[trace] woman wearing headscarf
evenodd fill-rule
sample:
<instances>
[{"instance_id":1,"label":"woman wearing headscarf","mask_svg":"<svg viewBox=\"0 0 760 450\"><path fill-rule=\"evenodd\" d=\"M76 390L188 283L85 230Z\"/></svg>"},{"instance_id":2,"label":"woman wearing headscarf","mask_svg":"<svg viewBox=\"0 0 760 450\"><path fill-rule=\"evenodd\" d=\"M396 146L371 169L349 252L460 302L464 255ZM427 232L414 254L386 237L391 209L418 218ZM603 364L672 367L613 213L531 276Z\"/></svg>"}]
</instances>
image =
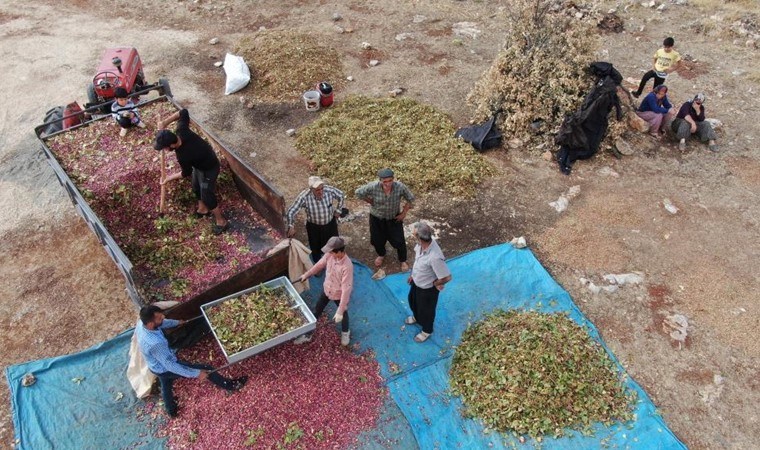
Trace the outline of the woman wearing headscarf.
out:
<instances>
[{"instance_id":1,"label":"woman wearing headscarf","mask_svg":"<svg viewBox=\"0 0 760 450\"><path fill-rule=\"evenodd\" d=\"M649 124L649 134L659 139L659 134L664 132L663 126L666 116L671 113L672 105L667 96L668 88L664 85L658 85L643 100L636 114Z\"/></svg>"},{"instance_id":2,"label":"woman wearing headscarf","mask_svg":"<svg viewBox=\"0 0 760 450\"><path fill-rule=\"evenodd\" d=\"M686 149L686 140L692 135L696 135L702 143L707 142L710 150L714 152L718 152L718 147L715 141L717 136L710 123L705 120L705 116L704 103L706 99L704 94L699 93L691 100L683 103L671 125L672 130L680 140L678 149L682 151Z\"/></svg>"}]
</instances>

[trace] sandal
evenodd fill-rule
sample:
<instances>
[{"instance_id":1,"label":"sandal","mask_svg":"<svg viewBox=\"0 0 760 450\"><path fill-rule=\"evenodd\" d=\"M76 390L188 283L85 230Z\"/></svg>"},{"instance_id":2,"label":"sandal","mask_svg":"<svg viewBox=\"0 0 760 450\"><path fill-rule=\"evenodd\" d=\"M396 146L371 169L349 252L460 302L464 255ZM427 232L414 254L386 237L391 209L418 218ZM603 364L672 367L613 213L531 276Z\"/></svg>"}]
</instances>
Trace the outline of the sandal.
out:
<instances>
[{"instance_id":1,"label":"sandal","mask_svg":"<svg viewBox=\"0 0 760 450\"><path fill-rule=\"evenodd\" d=\"M408 316L404 321L405 324L410 325L417 323L417 322L414 316Z\"/></svg>"},{"instance_id":2,"label":"sandal","mask_svg":"<svg viewBox=\"0 0 760 450\"><path fill-rule=\"evenodd\" d=\"M421 332L415 336L414 339L415 342L420 343L425 342L430 336L430 334L429 333Z\"/></svg>"}]
</instances>

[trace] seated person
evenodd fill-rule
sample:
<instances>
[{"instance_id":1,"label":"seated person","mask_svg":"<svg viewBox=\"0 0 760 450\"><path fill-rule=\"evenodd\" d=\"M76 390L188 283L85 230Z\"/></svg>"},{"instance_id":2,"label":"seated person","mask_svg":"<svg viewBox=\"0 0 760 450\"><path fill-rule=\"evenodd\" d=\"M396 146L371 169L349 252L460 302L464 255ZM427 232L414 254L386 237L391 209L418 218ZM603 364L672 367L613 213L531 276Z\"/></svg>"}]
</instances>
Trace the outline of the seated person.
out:
<instances>
[{"instance_id":1,"label":"seated person","mask_svg":"<svg viewBox=\"0 0 760 450\"><path fill-rule=\"evenodd\" d=\"M672 113L672 105L667 97L668 88L664 85L659 85L643 99L638 111L636 113L639 117L645 120L649 125L649 133L654 137L659 138L659 134L664 132L663 125L667 122L665 117Z\"/></svg>"},{"instance_id":2,"label":"seated person","mask_svg":"<svg viewBox=\"0 0 760 450\"><path fill-rule=\"evenodd\" d=\"M115 100L111 107L112 115L121 128L120 135L123 138L126 134L128 129L135 126L142 128L146 127L144 123L142 122L138 111L132 100L128 98L128 92L122 87L115 88Z\"/></svg>"},{"instance_id":3,"label":"seated person","mask_svg":"<svg viewBox=\"0 0 760 450\"><path fill-rule=\"evenodd\" d=\"M705 98L704 94L699 93L690 101L683 103L671 125L671 129L677 136L680 140L678 149L682 151L686 149L686 140L692 135L696 134L700 141L708 143L708 148L715 153L719 150L716 144L716 135L710 123L705 120L704 102Z\"/></svg>"}]
</instances>

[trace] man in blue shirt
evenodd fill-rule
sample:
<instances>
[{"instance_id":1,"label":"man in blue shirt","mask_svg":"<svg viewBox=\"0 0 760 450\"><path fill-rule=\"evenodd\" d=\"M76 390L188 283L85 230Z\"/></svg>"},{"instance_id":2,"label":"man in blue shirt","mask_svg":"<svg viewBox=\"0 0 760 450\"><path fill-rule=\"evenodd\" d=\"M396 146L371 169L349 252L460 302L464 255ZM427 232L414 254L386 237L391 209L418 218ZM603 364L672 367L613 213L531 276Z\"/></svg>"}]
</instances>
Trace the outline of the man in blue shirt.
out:
<instances>
[{"instance_id":1,"label":"man in blue shirt","mask_svg":"<svg viewBox=\"0 0 760 450\"><path fill-rule=\"evenodd\" d=\"M158 378L160 382L162 396L167 413L172 417L177 417L177 405L173 395L173 380L180 378L195 378L206 379L221 388L230 391L240 390L245 384L248 377L244 376L236 379L228 379L213 371L211 366L200 364L190 364L178 361L174 352L170 348L167 340L162 330L182 325L185 321L166 319L161 309L153 305L141 307L140 314L140 322L135 330L139 346L149 368Z\"/></svg>"}]
</instances>

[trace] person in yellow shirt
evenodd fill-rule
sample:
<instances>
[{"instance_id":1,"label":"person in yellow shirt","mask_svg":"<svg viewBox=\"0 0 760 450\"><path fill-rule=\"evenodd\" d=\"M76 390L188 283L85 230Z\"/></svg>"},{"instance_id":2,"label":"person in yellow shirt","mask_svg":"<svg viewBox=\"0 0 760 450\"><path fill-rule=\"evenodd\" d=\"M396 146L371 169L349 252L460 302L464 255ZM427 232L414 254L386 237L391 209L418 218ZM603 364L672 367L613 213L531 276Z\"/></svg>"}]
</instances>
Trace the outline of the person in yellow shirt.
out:
<instances>
[{"instance_id":1,"label":"person in yellow shirt","mask_svg":"<svg viewBox=\"0 0 760 450\"><path fill-rule=\"evenodd\" d=\"M674 48L674 38L668 36L663 42L663 48L657 50L653 57L653 69L644 74L636 91L631 91L632 95L637 98L641 95L646 85L651 78L655 78L653 88L663 84L669 74L676 70L681 59L680 55Z\"/></svg>"}]
</instances>

